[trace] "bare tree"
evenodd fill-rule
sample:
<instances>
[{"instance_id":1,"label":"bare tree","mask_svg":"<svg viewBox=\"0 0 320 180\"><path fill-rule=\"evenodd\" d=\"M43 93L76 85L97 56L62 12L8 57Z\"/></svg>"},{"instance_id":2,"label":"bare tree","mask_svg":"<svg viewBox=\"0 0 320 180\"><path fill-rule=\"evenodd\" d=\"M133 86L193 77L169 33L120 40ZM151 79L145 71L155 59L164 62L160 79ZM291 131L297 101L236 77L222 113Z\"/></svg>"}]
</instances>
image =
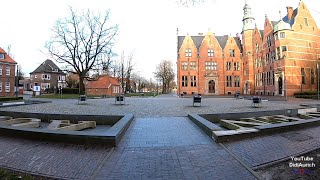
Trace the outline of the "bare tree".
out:
<instances>
[{"instance_id":1,"label":"bare tree","mask_svg":"<svg viewBox=\"0 0 320 180\"><path fill-rule=\"evenodd\" d=\"M118 67L113 67L113 70L114 72L118 70L119 79L120 85L121 83L122 92L126 93L127 91L131 91L131 86L130 82L133 69L134 65L133 60L133 51L127 58L125 55L124 50L121 54L120 61L120 65L119 63ZM115 72L114 74L116 74Z\"/></svg>"},{"instance_id":2,"label":"bare tree","mask_svg":"<svg viewBox=\"0 0 320 180\"><path fill-rule=\"evenodd\" d=\"M46 46L50 54L57 62L66 64L66 65L73 70L71 72L79 75L79 84L80 94L84 94L85 90L84 79L90 78L89 73L90 70L94 70L105 63L106 57L110 57L112 54L112 48L114 44L114 39L118 32L118 25L109 25L109 10L103 14L93 12L89 10L85 12L77 13L70 7L70 16L58 20L52 30L53 36L46 44Z\"/></svg>"},{"instance_id":3,"label":"bare tree","mask_svg":"<svg viewBox=\"0 0 320 180\"><path fill-rule=\"evenodd\" d=\"M194 5L206 2L208 0L176 0L177 3L183 6L188 7L194 6Z\"/></svg>"},{"instance_id":4,"label":"bare tree","mask_svg":"<svg viewBox=\"0 0 320 180\"><path fill-rule=\"evenodd\" d=\"M173 64L168 60L164 60L159 63L161 64L158 64L156 72L154 72L156 79L160 79L162 83L162 92L164 93L168 93L171 87L172 83L170 83L174 80L175 74L173 68Z\"/></svg>"}]
</instances>

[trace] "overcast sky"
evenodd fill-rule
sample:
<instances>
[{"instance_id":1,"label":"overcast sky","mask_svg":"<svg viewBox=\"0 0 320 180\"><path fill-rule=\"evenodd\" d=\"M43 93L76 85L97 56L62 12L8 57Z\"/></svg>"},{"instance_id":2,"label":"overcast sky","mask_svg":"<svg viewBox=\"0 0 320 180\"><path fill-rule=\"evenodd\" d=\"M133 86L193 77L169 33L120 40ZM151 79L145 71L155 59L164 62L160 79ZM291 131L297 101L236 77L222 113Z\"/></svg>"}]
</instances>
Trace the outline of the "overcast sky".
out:
<instances>
[{"instance_id":1,"label":"overcast sky","mask_svg":"<svg viewBox=\"0 0 320 180\"><path fill-rule=\"evenodd\" d=\"M162 60L166 59L171 60L175 65L176 59L176 29L179 28L179 35L205 33L209 30L213 32L217 35L234 35L241 32L242 28L243 7L246 0L208 0L203 4L187 8L177 4L175 0L61 0L30 0L26 1L18 0L0 0L1 9L0 14L0 46L5 49L10 43L14 58L22 68L23 72L27 75L48 58L46 55L47 51L44 47L45 43L51 36L51 29L57 19L68 15L68 7L72 6L75 10L90 9L102 11L110 9L111 13L111 23L119 25L119 34L116 38L117 41L115 51L119 54L124 50L128 55L134 50L135 71L139 72L144 77L148 78L152 77L158 63ZM266 13L271 20L280 20L279 9L282 16L286 16L286 6L297 7L300 0L270 0L268 1L248 0L259 28L263 28ZM319 28L320 22L320 0L304 0L315 19Z\"/></svg>"}]
</instances>

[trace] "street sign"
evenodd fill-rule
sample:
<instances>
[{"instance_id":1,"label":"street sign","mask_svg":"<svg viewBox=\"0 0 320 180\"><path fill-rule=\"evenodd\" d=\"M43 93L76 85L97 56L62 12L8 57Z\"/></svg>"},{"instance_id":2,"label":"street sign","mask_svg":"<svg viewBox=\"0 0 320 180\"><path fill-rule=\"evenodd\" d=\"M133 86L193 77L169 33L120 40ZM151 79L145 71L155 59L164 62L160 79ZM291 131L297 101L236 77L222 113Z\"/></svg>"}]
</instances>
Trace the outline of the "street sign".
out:
<instances>
[{"instance_id":1,"label":"street sign","mask_svg":"<svg viewBox=\"0 0 320 180\"><path fill-rule=\"evenodd\" d=\"M40 92L40 86L34 86L33 89L33 91L38 92Z\"/></svg>"}]
</instances>

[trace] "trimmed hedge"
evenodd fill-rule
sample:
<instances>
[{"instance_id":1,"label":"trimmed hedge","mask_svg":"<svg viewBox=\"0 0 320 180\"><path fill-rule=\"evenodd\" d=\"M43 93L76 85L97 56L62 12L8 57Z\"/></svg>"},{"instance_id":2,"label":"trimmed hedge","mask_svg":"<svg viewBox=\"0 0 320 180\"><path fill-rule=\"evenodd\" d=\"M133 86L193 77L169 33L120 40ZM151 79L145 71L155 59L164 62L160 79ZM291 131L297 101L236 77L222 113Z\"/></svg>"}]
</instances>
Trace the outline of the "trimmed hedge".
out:
<instances>
[{"instance_id":1,"label":"trimmed hedge","mask_svg":"<svg viewBox=\"0 0 320 180\"><path fill-rule=\"evenodd\" d=\"M317 99L318 98L317 93L317 91L308 91L304 92L298 92L294 93L294 96L297 98L313 99Z\"/></svg>"},{"instance_id":2,"label":"trimmed hedge","mask_svg":"<svg viewBox=\"0 0 320 180\"><path fill-rule=\"evenodd\" d=\"M0 102L9 101L23 100L23 97L0 97Z\"/></svg>"},{"instance_id":3,"label":"trimmed hedge","mask_svg":"<svg viewBox=\"0 0 320 180\"><path fill-rule=\"evenodd\" d=\"M79 94L79 89L77 88L63 88L62 91L63 94Z\"/></svg>"}]
</instances>

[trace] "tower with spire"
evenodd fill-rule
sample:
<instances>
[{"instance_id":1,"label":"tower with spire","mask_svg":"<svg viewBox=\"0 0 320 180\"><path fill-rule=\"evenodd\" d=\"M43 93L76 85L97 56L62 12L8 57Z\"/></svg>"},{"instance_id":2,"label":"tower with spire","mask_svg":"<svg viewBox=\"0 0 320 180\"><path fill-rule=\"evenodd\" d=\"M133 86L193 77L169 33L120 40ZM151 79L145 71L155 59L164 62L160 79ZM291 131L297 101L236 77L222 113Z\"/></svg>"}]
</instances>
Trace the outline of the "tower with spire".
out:
<instances>
[{"instance_id":1,"label":"tower with spire","mask_svg":"<svg viewBox=\"0 0 320 180\"><path fill-rule=\"evenodd\" d=\"M253 52L252 54L253 48L253 38L255 27L256 27L255 22L255 18L253 17L251 8L247 0L245 2L245 4L243 10L244 11L243 20L242 36L243 54L243 80L244 94L253 94L254 80L254 69Z\"/></svg>"},{"instance_id":2,"label":"tower with spire","mask_svg":"<svg viewBox=\"0 0 320 180\"><path fill-rule=\"evenodd\" d=\"M244 13L243 20L242 19L243 23L243 28L242 30L244 31L249 30L253 30L255 27L255 20L252 14L252 11L250 6L249 5L247 0L245 1L245 5L243 9Z\"/></svg>"}]
</instances>

